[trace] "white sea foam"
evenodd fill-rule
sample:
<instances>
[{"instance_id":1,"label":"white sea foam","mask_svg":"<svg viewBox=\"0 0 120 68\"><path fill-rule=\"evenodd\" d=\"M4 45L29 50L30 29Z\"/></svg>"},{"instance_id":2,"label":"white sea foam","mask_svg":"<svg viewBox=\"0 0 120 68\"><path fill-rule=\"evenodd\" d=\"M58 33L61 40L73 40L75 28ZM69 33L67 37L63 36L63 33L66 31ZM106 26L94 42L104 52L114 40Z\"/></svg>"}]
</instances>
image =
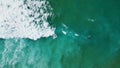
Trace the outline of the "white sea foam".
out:
<instances>
[{"instance_id":1,"label":"white sea foam","mask_svg":"<svg viewBox=\"0 0 120 68\"><path fill-rule=\"evenodd\" d=\"M88 21L93 22L95 22L95 19L89 18L88 17Z\"/></svg>"},{"instance_id":2,"label":"white sea foam","mask_svg":"<svg viewBox=\"0 0 120 68\"><path fill-rule=\"evenodd\" d=\"M52 13L46 10L51 9L52 9L47 1L43 0L39 1L35 0L0 0L0 38L5 38L3 39L12 38L28 38L36 40L37 39L42 37L46 37L53 36L55 33L54 34L55 28L51 27L47 21L48 15L49 17Z\"/></svg>"},{"instance_id":3,"label":"white sea foam","mask_svg":"<svg viewBox=\"0 0 120 68\"><path fill-rule=\"evenodd\" d=\"M73 35L78 36L80 35L76 33Z\"/></svg>"},{"instance_id":4,"label":"white sea foam","mask_svg":"<svg viewBox=\"0 0 120 68\"><path fill-rule=\"evenodd\" d=\"M68 32L62 31L62 32L65 36L67 33Z\"/></svg>"}]
</instances>

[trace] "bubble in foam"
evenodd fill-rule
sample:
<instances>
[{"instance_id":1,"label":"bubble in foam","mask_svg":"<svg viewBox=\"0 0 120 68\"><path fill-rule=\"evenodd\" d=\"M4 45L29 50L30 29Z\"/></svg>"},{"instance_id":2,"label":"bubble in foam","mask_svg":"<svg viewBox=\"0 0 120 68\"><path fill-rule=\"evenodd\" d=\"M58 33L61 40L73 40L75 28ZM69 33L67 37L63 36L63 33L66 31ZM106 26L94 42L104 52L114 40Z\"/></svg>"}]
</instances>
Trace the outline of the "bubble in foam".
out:
<instances>
[{"instance_id":1,"label":"bubble in foam","mask_svg":"<svg viewBox=\"0 0 120 68\"><path fill-rule=\"evenodd\" d=\"M51 9L52 10L51 6L50 6L48 1L42 0L0 0L0 38L5 38L3 39L12 38L28 38L36 40L37 39L42 37L46 37L53 36L55 33L54 34L55 28L51 27L47 21L47 18L52 15Z\"/></svg>"}]
</instances>

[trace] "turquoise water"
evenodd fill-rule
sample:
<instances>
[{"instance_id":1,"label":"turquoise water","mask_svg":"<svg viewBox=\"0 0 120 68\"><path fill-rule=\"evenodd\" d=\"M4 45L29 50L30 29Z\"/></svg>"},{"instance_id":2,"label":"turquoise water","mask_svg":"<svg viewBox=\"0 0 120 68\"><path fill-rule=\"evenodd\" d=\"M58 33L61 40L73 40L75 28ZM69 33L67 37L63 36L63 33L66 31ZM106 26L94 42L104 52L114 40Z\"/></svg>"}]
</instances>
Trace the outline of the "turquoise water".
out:
<instances>
[{"instance_id":1,"label":"turquoise water","mask_svg":"<svg viewBox=\"0 0 120 68\"><path fill-rule=\"evenodd\" d=\"M56 27L56 31L55 32L57 36L57 38L53 39L53 37L43 38L37 39L39 40L23 39L0 39L0 68L120 68L120 36L119 38L120 32L120 4L119 0L89 0L91 1L85 0L47 0L51 3L50 4L53 9L53 13L52 17L48 19L48 20L51 25L52 26ZM66 31L66 34L63 32L62 31Z\"/></svg>"}]
</instances>

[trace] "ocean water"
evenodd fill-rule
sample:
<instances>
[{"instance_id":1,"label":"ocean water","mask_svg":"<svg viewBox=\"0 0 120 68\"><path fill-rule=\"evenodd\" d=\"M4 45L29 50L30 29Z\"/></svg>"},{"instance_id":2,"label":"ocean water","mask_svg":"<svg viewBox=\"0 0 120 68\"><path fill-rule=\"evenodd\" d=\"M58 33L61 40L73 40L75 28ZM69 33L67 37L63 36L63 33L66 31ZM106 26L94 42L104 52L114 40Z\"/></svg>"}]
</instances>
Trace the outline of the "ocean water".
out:
<instances>
[{"instance_id":1,"label":"ocean water","mask_svg":"<svg viewBox=\"0 0 120 68\"><path fill-rule=\"evenodd\" d=\"M118 0L0 0L0 68L120 68L120 26L120 1Z\"/></svg>"}]
</instances>

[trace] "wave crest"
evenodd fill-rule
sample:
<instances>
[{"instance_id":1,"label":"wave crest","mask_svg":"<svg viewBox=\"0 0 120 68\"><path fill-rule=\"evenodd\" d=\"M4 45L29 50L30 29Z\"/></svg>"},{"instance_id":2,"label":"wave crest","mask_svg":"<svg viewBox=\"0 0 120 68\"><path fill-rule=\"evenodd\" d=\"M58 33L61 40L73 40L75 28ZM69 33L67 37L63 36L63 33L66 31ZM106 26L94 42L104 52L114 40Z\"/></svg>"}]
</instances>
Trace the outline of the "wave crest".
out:
<instances>
[{"instance_id":1,"label":"wave crest","mask_svg":"<svg viewBox=\"0 0 120 68\"><path fill-rule=\"evenodd\" d=\"M39 1L37 0L0 0L0 14L1 12L0 17L0 38L5 38L3 39L12 38L28 38L36 40L37 39L43 37L48 37L54 35L55 28L51 27L47 21L48 16L52 15L52 12L47 11L50 9L51 11L52 9L48 2L44 0Z\"/></svg>"}]
</instances>

